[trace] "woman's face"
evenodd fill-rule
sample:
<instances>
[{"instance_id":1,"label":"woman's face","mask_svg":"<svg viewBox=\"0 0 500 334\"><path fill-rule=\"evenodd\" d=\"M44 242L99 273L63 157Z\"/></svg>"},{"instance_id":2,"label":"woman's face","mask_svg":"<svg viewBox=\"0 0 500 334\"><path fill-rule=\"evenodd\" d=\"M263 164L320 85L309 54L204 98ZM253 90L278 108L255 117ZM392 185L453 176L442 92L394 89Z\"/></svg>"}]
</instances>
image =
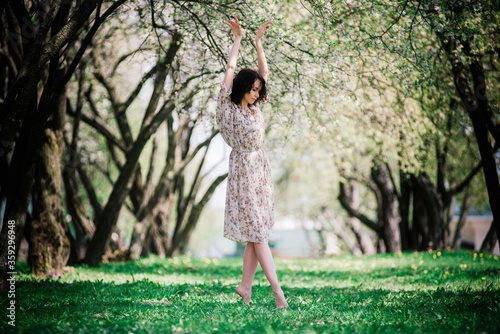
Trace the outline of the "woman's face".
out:
<instances>
[{"instance_id":1,"label":"woman's face","mask_svg":"<svg viewBox=\"0 0 500 334\"><path fill-rule=\"evenodd\" d=\"M254 103L259 97L259 93L261 89L261 83L259 79L255 79L254 83L251 90L244 95L243 100L247 102L248 105L250 105Z\"/></svg>"}]
</instances>

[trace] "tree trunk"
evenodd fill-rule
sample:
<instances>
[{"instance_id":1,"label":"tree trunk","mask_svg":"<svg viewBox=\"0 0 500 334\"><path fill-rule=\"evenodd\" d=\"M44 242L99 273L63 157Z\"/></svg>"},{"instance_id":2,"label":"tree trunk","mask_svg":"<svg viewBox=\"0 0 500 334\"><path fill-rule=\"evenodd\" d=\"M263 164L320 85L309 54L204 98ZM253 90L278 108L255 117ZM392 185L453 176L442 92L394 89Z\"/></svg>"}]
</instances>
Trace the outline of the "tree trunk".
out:
<instances>
[{"instance_id":1,"label":"tree trunk","mask_svg":"<svg viewBox=\"0 0 500 334\"><path fill-rule=\"evenodd\" d=\"M387 164L377 158L374 162L371 172L371 177L377 186L380 192L380 198L378 206L378 212L379 220L382 224L382 234L381 234L387 252L392 253L401 251L401 239L399 227L400 221L398 206L398 198L390 177L390 173Z\"/></svg>"},{"instance_id":2,"label":"tree trunk","mask_svg":"<svg viewBox=\"0 0 500 334\"><path fill-rule=\"evenodd\" d=\"M178 249L182 243L187 241L199 220L199 218L205 206L209 201L218 185L227 178L228 174L227 173L217 177L212 183L207 190L199 202L195 203L192 208L190 212L188 217L186 218L186 222L182 230L179 234L177 238L173 239L170 247L167 252L167 256L171 257Z\"/></svg>"},{"instance_id":3,"label":"tree trunk","mask_svg":"<svg viewBox=\"0 0 500 334\"><path fill-rule=\"evenodd\" d=\"M153 253L161 257L165 257L170 243L167 229L168 223L168 213L161 210L155 217L150 230L146 244L149 248L151 253ZM144 252L141 256L145 256Z\"/></svg>"},{"instance_id":4,"label":"tree trunk","mask_svg":"<svg viewBox=\"0 0 500 334\"><path fill-rule=\"evenodd\" d=\"M130 252L130 256L132 260L136 260L140 258L149 228L150 225L148 220L144 219L143 220L134 224L134 229L132 233L132 236L129 248Z\"/></svg>"},{"instance_id":5,"label":"tree trunk","mask_svg":"<svg viewBox=\"0 0 500 334\"><path fill-rule=\"evenodd\" d=\"M335 255L339 255L340 251L339 244L339 239L336 233L329 229L323 228L320 230L318 232L321 244L321 255L319 256L327 257Z\"/></svg>"},{"instance_id":6,"label":"tree trunk","mask_svg":"<svg viewBox=\"0 0 500 334\"><path fill-rule=\"evenodd\" d=\"M134 214L137 214L139 212L142 201L142 199L144 195L144 190L142 182L142 177L141 166L139 165L136 171L135 176L133 180L132 187L129 193L129 197L132 203L134 210Z\"/></svg>"},{"instance_id":7,"label":"tree trunk","mask_svg":"<svg viewBox=\"0 0 500 334\"><path fill-rule=\"evenodd\" d=\"M422 197L416 194L416 187L413 187L413 205L412 228L412 242L416 250L420 251L428 249L430 243L428 227L429 226L428 221L427 212L424 205ZM412 174L412 184L416 183L416 177Z\"/></svg>"},{"instance_id":8,"label":"tree trunk","mask_svg":"<svg viewBox=\"0 0 500 334\"><path fill-rule=\"evenodd\" d=\"M140 152L135 152L134 156L130 156L126 164L122 170L118 179L114 185L113 190L106 205L101 214L96 220L96 231L94 236L88 246L85 259L85 263L95 266L101 262L106 250L113 229L116 224L121 209L131 187L133 179L137 166ZM143 144L142 146L136 150L142 150Z\"/></svg>"},{"instance_id":9,"label":"tree trunk","mask_svg":"<svg viewBox=\"0 0 500 334\"><path fill-rule=\"evenodd\" d=\"M451 247L454 249L458 249L460 247L461 241L461 231L466 221L468 212L470 208L470 195L471 189L472 187L470 182L466 188L462 202L460 215L459 219L457 223L455 232Z\"/></svg>"},{"instance_id":10,"label":"tree trunk","mask_svg":"<svg viewBox=\"0 0 500 334\"><path fill-rule=\"evenodd\" d=\"M57 277L62 276L64 268L69 258L70 252L70 244L67 234L67 226L63 216L62 197L61 162L64 147L63 130L66 103L65 94L61 94L56 110L47 124L41 148L37 151L37 161L35 173L35 179L33 209L33 218L28 227L29 231L28 236L29 249L28 260L32 272L41 277Z\"/></svg>"},{"instance_id":11,"label":"tree trunk","mask_svg":"<svg viewBox=\"0 0 500 334\"><path fill-rule=\"evenodd\" d=\"M376 253L375 247L371 239L367 233L362 229L360 221L356 217L351 217L347 219L347 224L353 232L359 245L359 247L364 254L371 255ZM346 193L346 199L350 204L353 209L358 210L360 202L359 196L359 192L358 188L359 186L357 182L352 182L348 185L349 189Z\"/></svg>"},{"instance_id":12,"label":"tree trunk","mask_svg":"<svg viewBox=\"0 0 500 334\"><path fill-rule=\"evenodd\" d=\"M170 195L169 196L160 201L152 211L146 214L142 220L135 223L131 242L129 247L130 251L131 259L136 259L150 253L152 243L161 242L158 245L159 249L165 248L165 253L162 255L166 255L166 251L170 245L170 241L167 233L168 223L168 214L174 197ZM152 236L151 233L152 225L157 225L153 228L156 229L159 221L160 221L162 232L156 236ZM161 237L162 240L151 241ZM167 186L169 194L171 194L171 190Z\"/></svg>"},{"instance_id":13,"label":"tree trunk","mask_svg":"<svg viewBox=\"0 0 500 334\"><path fill-rule=\"evenodd\" d=\"M65 187L66 201L66 208L71 218L71 222L75 231L75 237L71 237L71 253L69 263L79 263L85 256L86 245L91 239L95 232L95 227L86 210L80 198L75 167L73 168L67 165L64 170L63 175L63 179Z\"/></svg>"},{"instance_id":14,"label":"tree trunk","mask_svg":"<svg viewBox=\"0 0 500 334\"><path fill-rule=\"evenodd\" d=\"M410 225L410 207L412 190L411 188L411 184L409 180L409 175L400 169L399 171L400 179L400 184L401 194L399 202L399 209L401 220L400 226L401 240L402 250L412 250L416 248L413 236L414 232Z\"/></svg>"},{"instance_id":15,"label":"tree trunk","mask_svg":"<svg viewBox=\"0 0 500 334\"><path fill-rule=\"evenodd\" d=\"M108 201L97 221L97 227L95 235L89 245L85 259L85 262L91 265L97 265L101 260L104 253L112 231L117 222L120 210L126 199L134 182L139 162L139 158L147 142L153 134L164 121L173 111L175 107L175 103L173 99L166 101L156 113L154 112L161 98L164 84L166 79L166 72L156 77L154 84L154 91L150 99L148 107L141 128L140 132L132 146L128 149L126 161L121 170L118 178L114 185ZM181 34L175 33L165 59L166 59L165 65L173 60L181 45ZM193 89L181 102L181 106L191 100L197 91ZM138 201L139 207L141 201Z\"/></svg>"},{"instance_id":16,"label":"tree trunk","mask_svg":"<svg viewBox=\"0 0 500 334\"><path fill-rule=\"evenodd\" d=\"M37 118L34 114L36 110L36 90L34 86L26 88L33 92L30 103L34 104L33 110L23 122L20 135L17 140L9 168L9 179L8 183L6 205L2 230L0 236L0 269L2 281L1 287L3 290L6 286L7 273L14 270L7 267L8 257L8 237L9 227L8 222L14 222L15 242L15 253L16 259L24 232L33 180L35 164L35 158L37 149L42 137L43 129L40 129L39 123L45 126L45 121Z\"/></svg>"},{"instance_id":17,"label":"tree trunk","mask_svg":"<svg viewBox=\"0 0 500 334\"><path fill-rule=\"evenodd\" d=\"M160 210L155 218L155 222L157 229L158 234L155 243L157 247L156 253L163 257L167 255L167 252L171 245L171 240L168 233L168 222L169 210Z\"/></svg>"},{"instance_id":18,"label":"tree trunk","mask_svg":"<svg viewBox=\"0 0 500 334\"><path fill-rule=\"evenodd\" d=\"M443 214L444 210L442 202L427 174L421 172L418 176L412 175L412 180L414 200L414 224L416 219L418 222L417 224L422 227L421 232L426 234L422 238L422 242L420 250L431 248L432 249L444 248L443 234L446 238L446 228Z\"/></svg>"},{"instance_id":19,"label":"tree trunk","mask_svg":"<svg viewBox=\"0 0 500 334\"><path fill-rule=\"evenodd\" d=\"M361 250L362 250L363 254L370 255L376 254L376 249L370 236L366 231L364 231L359 220L355 218L349 218L347 222L351 229L355 235Z\"/></svg>"},{"instance_id":20,"label":"tree trunk","mask_svg":"<svg viewBox=\"0 0 500 334\"><path fill-rule=\"evenodd\" d=\"M350 188L344 182L340 181L339 186L340 191L339 192L338 199L341 205L347 212L350 216L355 217L368 227L377 233L377 235L381 234L381 228L379 222L373 221L363 214L358 210L353 208L348 200Z\"/></svg>"},{"instance_id":21,"label":"tree trunk","mask_svg":"<svg viewBox=\"0 0 500 334\"><path fill-rule=\"evenodd\" d=\"M472 88L469 81L469 74L461 59L455 56L455 50L459 47L458 41L454 39L437 32L439 38L442 46L447 54L452 68L456 90L467 112L472 123L482 162L484 176L488 193L489 202L493 217L493 225L496 228L497 240L500 235L500 185L494 153L488 130L488 124L496 124L488 100L486 93L486 84L484 72L481 63L477 60L477 56L472 54L471 47L469 40L461 40L460 42L467 56L471 57L470 66L470 75L472 78L474 86ZM490 128L490 132L495 136L499 130Z\"/></svg>"},{"instance_id":22,"label":"tree trunk","mask_svg":"<svg viewBox=\"0 0 500 334\"><path fill-rule=\"evenodd\" d=\"M0 106L0 114L2 126L0 132L0 141L3 146L0 154L2 158L14 149L9 171L2 171L9 174L8 194L4 218L4 222L15 222L16 256L24 231L34 174L36 153L43 141L46 123L51 111L52 95L58 93L66 83L79 60L78 56L83 53L103 18L126 0L120 0L111 6L107 13L100 18L99 23L95 22L93 27L87 36L88 40L81 44L81 48L65 77L47 81L44 75L48 65L57 68L59 59L71 61L71 57L63 57L66 51L60 52L63 48L70 50L69 46L74 42L82 31L92 13L100 1L96 0L87 0L81 2L74 12L68 15L69 11L72 7L71 3L58 1L46 2L16 2L22 15L12 15L5 30L9 32L9 47L5 46L4 50L13 54L6 55L16 57L17 73L8 78L7 93L3 102ZM4 223L0 236L0 273L2 277L2 288L4 288L7 269L7 240L8 224ZM27 10L46 14L38 20L39 24L35 27ZM44 93L38 102L37 87L44 86ZM50 219L47 215L39 218Z\"/></svg>"},{"instance_id":23,"label":"tree trunk","mask_svg":"<svg viewBox=\"0 0 500 334\"><path fill-rule=\"evenodd\" d=\"M492 221L492 223L489 230L482 243L481 246L480 250L482 251L493 252L497 239L497 237L495 231L495 226Z\"/></svg>"},{"instance_id":24,"label":"tree trunk","mask_svg":"<svg viewBox=\"0 0 500 334\"><path fill-rule=\"evenodd\" d=\"M330 225L333 229L334 233L344 241L347 247L353 255L357 256L361 256L363 253L358 242L357 244L356 242L343 227L339 222L335 220L331 220Z\"/></svg>"},{"instance_id":25,"label":"tree trunk","mask_svg":"<svg viewBox=\"0 0 500 334\"><path fill-rule=\"evenodd\" d=\"M89 245L85 259L85 262L91 265L96 265L101 261L106 249L112 230L117 222L120 210L132 186L138 164L139 158L145 145L151 136L157 129L158 127L172 110L171 108L166 108L155 114L154 118L139 134L133 146L127 154L127 160L123 167L110 195L107 203L101 214L97 219L97 226L95 235Z\"/></svg>"},{"instance_id":26,"label":"tree trunk","mask_svg":"<svg viewBox=\"0 0 500 334\"><path fill-rule=\"evenodd\" d=\"M71 140L67 142L65 153L69 157L68 161L63 170L63 179L65 192L66 208L71 218L71 223L75 232L75 236L69 235L71 247L71 252L69 262L73 264L80 263L85 256L86 245L94 235L95 231L95 226L83 204L80 195L77 173L77 170L80 163L77 151L84 96L86 62L82 62L78 74L78 91L76 109L73 115L73 130ZM66 100L66 112L71 111L71 104Z\"/></svg>"}]
</instances>

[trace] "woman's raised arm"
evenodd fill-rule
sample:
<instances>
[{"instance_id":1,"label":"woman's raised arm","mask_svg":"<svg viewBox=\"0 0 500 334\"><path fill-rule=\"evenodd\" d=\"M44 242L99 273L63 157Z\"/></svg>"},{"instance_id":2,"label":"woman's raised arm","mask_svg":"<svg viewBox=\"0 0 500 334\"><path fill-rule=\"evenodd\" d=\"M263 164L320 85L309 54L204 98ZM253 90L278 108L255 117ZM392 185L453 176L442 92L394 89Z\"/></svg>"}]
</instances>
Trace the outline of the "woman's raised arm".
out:
<instances>
[{"instance_id":1,"label":"woman's raised arm","mask_svg":"<svg viewBox=\"0 0 500 334\"><path fill-rule=\"evenodd\" d=\"M239 48L242 37L242 29L239 21L236 16L234 16L235 20L228 20L226 23L231 29L235 37L233 45L230 52L228 62L226 68L226 72L224 80L225 85L228 90L230 88L233 81L235 71Z\"/></svg>"},{"instance_id":2,"label":"woman's raised arm","mask_svg":"<svg viewBox=\"0 0 500 334\"><path fill-rule=\"evenodd\" d=\"M258 66L259 72L267 83L267 77L269 72L265 55L261 39L265 33L271 21L269 21L264 23L260 26L256 35L255 41L256 45L258 60Z\"/></svg>"}]
</instances>

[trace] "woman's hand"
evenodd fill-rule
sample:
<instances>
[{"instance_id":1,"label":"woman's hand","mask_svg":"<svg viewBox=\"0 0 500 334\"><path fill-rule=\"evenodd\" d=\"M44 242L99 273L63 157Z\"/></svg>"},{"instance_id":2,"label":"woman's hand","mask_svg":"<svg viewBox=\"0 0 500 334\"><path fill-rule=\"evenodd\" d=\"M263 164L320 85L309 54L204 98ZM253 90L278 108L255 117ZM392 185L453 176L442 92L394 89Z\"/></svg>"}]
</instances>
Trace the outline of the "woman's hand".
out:
<instances>
[{"instance_id":1,"label":"woman's hand","mask_svg":"<svg viewBox=\"0 0 500 334\"><path fill-rule=\"evenodd\" d=\"M259 28L257 32L255 40L258 41L261 39L267 30L269 25L271 22L272 21L268 21L264 23L263 23Z\"/></svg>"},{"instance_id":2,"label":"woman's hand","mask_svg":"<svg viewBox=\"0 0 500 334\"><path fill-rule=\"evenodd\" d=\"M228 90L231 87L233 80L236 67L237 59L240 43L242 39L242 34L243 32L239 21L236 16L234 16L235 20L228 20L226 23L231 29L235 37L234 42L229 55L228 62L226 66L226 72L224 80L225 85Z\"/></svg>"},{"instance_id":3,"label":"woman's hand","mask_svg":"<svg viewBox=\"0 0 500 334\"><path fill-rule=\"evenodd\" d=\"M226 23L231 29L235 37L241 37L242 35L242 29L239 21L235 14L235 17L234 15L235 20L228 20Z\"/></svg>"},{"instance_id":4,"label":"woman's hand","mask_svg":"<svg viewBox=\"0 0 500 334\"><path fill-rule=\"evenodd\" d=\"M260 40L266 32L271 21L270 21L263 23L259 28L256 35L255 40L258 59L258 64L259 72L262 76L265 81L267 81L268 74L269 72L266 60L262 43Z\"/></svg>"}]
</instances>

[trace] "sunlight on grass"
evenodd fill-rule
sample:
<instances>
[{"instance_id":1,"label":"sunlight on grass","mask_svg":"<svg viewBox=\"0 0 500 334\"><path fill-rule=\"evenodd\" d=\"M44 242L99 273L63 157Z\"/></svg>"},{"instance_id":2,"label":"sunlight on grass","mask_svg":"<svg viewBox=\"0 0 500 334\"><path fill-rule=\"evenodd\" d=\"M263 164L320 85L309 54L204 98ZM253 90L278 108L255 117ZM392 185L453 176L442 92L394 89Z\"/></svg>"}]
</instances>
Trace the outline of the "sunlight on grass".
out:
<instances>
[{"instance_id":1,"label":"sunlight on grass","mask_svg":"<svg viewBox=\"0 0 500 334\"><path fill-rule=\"evenodd\" d=\"M95 268L84 266L76 267L58 280L36 280L29 274L25 263L20 265L21 275L17 283L18 295L17 331L42 333L65 332L88 333L113 332L136 332L141 333L174 332L178 333L241 332L267 333L292 331L313 332L403 332L421 333L458 331L471 332L497 332L500 328L500 259L496 256L478 253L447 251L380 255L360 258L347 256L334 258L299 260L293 259L277 259L276 264L279 276L290 306L287 310L275 310L271 290L260 268L255 277L251 306L243 306L233 290L241 277L241 258L214 259L179 257L168 259L153 257L126 263L108 263Z\"/></svg>"}]
</instances>

